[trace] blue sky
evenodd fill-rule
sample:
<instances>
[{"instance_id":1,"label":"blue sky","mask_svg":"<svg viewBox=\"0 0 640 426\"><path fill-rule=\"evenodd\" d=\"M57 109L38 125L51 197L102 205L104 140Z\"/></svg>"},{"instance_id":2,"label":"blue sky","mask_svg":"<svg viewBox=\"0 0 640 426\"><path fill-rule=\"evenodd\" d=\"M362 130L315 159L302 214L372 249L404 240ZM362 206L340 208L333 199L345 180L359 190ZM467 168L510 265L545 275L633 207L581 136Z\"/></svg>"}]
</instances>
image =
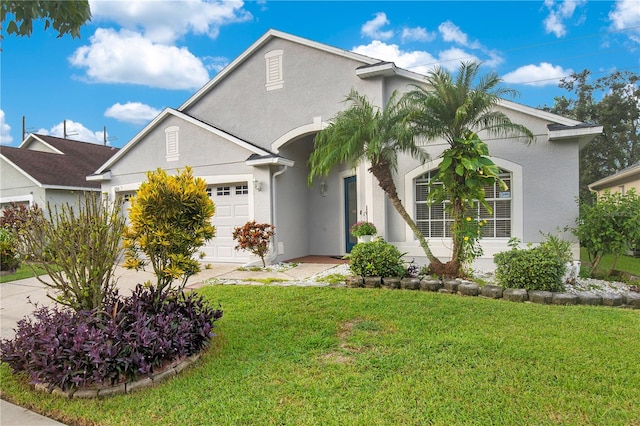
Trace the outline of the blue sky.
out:
<instances>
[{"instance_id":1,"label":"blue sky","mask_svg":"<svg viewBox=\"0 0 640 426\"><path fill-rule=\"evenodd\" d=\"M554 96L569 95L557 86L560 78L588 68L596 79L618 69L640 73L640 0L596 1L393 1L264 1L162 0L126 1L91 1L93 20L81 30L81 39L57 38L55 32L37 23L31 38L4 37L0 57L0 143L17 147L22 139L22 116L26 117L26 131L62 136L65 119L69 138L102 143L105 125L110 146L122 147L165 107L177 108L227 64L231 62L269 29L275 29L326 44L395 63L400 67L424 73L436 65L456 71L461 60L483 62L483 72L495 71L504 79L504 85L520 92L517 102L534 107L553 104Z\"/></svg>"}]
</instances>

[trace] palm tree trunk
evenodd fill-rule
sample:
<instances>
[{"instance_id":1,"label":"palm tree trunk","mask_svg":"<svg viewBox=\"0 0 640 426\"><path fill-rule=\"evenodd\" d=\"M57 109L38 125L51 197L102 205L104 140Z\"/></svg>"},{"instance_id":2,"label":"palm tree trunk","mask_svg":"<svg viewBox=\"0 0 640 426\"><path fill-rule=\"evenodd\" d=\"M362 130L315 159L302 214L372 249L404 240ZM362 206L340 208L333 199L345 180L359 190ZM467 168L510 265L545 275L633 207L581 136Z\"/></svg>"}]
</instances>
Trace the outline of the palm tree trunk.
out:
<instances>
[{"instance_id":1,"label":"palm tree trunk","mask_svg":"<svg viewBox=\"0 0 640 426\"><path fill-rule=\"evenodd\" d=\"M430 267L435 274L442 275L441 270L444 265L439 259L434 256L425 238L422 233L406 210L397 194L397 190L390 167L388 162L381 161L371 166L369 170L376 178L380 186L386 194L394 207L403 219L409 226L418 240L420 245L430 262Z\"/></svg>"}]
</instances>

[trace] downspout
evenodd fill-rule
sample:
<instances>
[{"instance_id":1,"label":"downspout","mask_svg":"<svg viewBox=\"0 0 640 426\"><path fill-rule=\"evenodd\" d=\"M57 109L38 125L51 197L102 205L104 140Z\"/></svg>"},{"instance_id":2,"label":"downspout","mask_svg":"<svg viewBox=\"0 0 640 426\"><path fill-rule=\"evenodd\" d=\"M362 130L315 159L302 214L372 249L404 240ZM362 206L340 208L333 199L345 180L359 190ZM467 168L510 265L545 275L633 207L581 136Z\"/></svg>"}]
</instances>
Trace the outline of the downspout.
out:
<instances>
[{"instance_id":1,"label":"downspout","mask_svg":"<svg viewBox=\"0 0 640 426\"><path fill-rule=\"evenodd\" d=\"M281 169L272 175L270 188L271 190L271 223L275 226L276 212L276 199L277 195L276 186L276 177L277 177L285 173L289 166L283 165ZM273 251L270 258L270 263L274 262L278 255L278 250L277 231L273 238Z\"/></svg>"}]
</instances>

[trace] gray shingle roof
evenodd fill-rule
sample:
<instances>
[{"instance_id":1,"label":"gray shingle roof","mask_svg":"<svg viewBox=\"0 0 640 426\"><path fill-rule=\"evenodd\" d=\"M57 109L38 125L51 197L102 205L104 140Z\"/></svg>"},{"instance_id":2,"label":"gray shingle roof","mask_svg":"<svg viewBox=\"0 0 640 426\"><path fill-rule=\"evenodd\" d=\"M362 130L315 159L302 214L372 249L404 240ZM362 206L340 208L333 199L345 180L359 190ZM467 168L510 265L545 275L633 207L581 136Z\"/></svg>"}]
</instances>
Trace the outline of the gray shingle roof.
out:
<instances>
[{"instance_id":1,"label":"gray shingle roof","mask_svg":"<svg viewBox=\"0 0 640 426\"><path fill-rule=\"evenodd\" d=\"M33 135L52 146L64 154L39 151L23 148L0 146L0 153L10 161L41 184L47 186L100 188L100 182L90 182L85 179L94 172L112 156L117 152L119 148L43 135Z\"/></svg>"}]
</instances>

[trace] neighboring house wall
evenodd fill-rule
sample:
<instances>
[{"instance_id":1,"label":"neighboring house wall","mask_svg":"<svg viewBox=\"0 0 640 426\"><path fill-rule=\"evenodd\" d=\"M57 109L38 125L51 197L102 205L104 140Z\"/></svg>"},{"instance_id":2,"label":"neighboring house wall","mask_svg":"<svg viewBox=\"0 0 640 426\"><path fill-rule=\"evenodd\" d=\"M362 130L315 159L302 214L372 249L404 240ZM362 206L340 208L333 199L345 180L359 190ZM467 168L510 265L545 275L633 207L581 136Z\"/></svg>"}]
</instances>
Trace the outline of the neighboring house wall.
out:
<instances>
[{"instance_id":1,"label":"neighboring house wall","mask_svg":"<svg viewBox=\"0 0 640 426\"><path fill-rule=\"evenodd\" d=\"M606 192L623 194L633 189L640 195L640 162L632 165L612 175L595 182L589 185L589 189L595 192L599 196Z\"/></svg>"}]
</instances>

